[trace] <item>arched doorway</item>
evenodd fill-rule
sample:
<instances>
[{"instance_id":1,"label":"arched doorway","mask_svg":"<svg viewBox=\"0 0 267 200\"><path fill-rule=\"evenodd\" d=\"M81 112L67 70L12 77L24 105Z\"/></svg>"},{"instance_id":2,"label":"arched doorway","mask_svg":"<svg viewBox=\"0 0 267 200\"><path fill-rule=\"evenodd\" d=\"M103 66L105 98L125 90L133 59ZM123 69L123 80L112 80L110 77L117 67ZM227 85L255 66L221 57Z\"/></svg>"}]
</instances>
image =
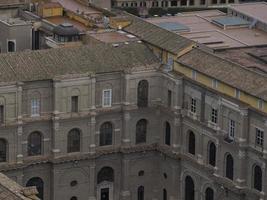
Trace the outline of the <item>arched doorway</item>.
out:
<instances>
[{"instance_id":1,"label":"arched doorway","mask_svg":"<svg viewBox=\"0 0 267 200\"><path fill-rule=\"evenodd\" d=\"M114 170L110 167L104 167L98 172L97 177L97 200L113 200L113 190L114 174Z\"/></svg>"},{"instance_id":2,"label":"arched doorway","mask_svg":"<svg viewBox=\"0 0 267 200\"><path fill-rule=\"evenodd\" d=\"M186 176L185 181L185 200L195 200L194 195L195 197L195 192L194 183L193 179L189 176Z\"/></svg>"},{"instance_id":3,"label":"arched doorway","mask_svg":"<svg viewBox=\"0 0 267 200\"><path fill-rule=\"evenodd\" d=\"M26 183L26 187L32 186L36 186L38 192L37 197L42 200L44 199L44 194L43 196L44 190L44 183L42 179L38 177L34 177L32 178Z\"/></svg>"}]
</instances>

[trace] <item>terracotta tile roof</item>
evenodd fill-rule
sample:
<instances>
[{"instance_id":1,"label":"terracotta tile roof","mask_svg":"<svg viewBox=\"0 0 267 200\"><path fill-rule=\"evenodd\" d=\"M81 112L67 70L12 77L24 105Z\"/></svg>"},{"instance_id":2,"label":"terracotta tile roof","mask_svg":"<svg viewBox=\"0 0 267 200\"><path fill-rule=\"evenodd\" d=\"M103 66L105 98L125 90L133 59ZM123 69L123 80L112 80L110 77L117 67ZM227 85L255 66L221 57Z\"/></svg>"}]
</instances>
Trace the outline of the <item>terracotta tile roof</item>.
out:
<instances>
[{"instance_id":1,"label":"terracotta tile roof","mask_svg":"<svg viewBox=\"0 0 267 200\"><path fill-rule=\"evenodd\" d=\"M25 188L21 186L6 176L4 174L0 173L0 199L3 200L39 200L39 198L37 198L36 194L38 194L36 187Z\"/></svg>"},{"instance_id":2,"label":"terracotta tile roof","mask_svg":"<svg viewBox=\"0 0 267 200\"><path fill-rule=\"evenodd\" d=\"M232 86L262 99L267 100L267 76L263 75L264 74L257 73L242 66L219 57L213 54L198 48L194 48L194 49L180 57L178 60L179 63L186 65L198 71L216 79Z\"/></svg>"},{"instance_id":3,"label":"terracotta tile roof","mask_svg":"<svg viewBox=\"0 0 267 200\"><path fill-rule=\"evenodd\" d=\"M51 79L59 76L75 74L98 73L127 70L135 70L135 68L148 68L155 67L155 65L159 66L159 61L155 56L144 44L135 42L133 43L122 45L116 47L109 45L100 44L93 47L86 46L71 48L54 49L35 51L29 51L14 53L0 54L0 82L29 81Z\"/></svg>"},{"instance_id":4,"label":"terracotta tile roof","mask_svg":"<svg viewBox=\"0 0 267 200\"><path fill-rule=\"evenodd\" d=\"M132 22L131 24L124 28L124 30L139 37L142 40L166 50L172 53L176 54L180 52L182 50L193 44L194 44L194 42L188 39L170 31L164 29L156 25L146 21L138 17L129 14L129 18Z\"/></svg>"}]
</instances>

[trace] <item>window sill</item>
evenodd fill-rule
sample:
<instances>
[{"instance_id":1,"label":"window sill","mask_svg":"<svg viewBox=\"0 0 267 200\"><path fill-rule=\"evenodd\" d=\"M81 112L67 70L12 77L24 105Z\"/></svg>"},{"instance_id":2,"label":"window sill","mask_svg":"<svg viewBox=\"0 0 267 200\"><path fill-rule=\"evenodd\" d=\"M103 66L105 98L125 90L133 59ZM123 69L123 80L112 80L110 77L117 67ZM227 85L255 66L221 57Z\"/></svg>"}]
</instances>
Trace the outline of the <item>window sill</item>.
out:
<instances>
[{"instance_id":1,"label":"window sill","mask_svg":"<svg viewBox=\"0 0 267 200\"><path fill-rule=\"evenodd\" d=\"M213 129L218 131L219 129L220 131L220 127L218 126L219 125L211 121L208 121L208 127L212 128Z\"/></svg>"},{"instance_id":2,"label":"window sill","mask_svg":"<svg viewBox=\"0 0 267 200\"><path fill-rule=\"evenodd\" d=\"M234 142L234 138L231 138L227 136L225 139L224 137L224 141L228 143L233 143Z\"/></svg>"},{"instance_id":3,"label":"window sill","mask_svg":"<svg viewBox=\"0 0 267 200\"><path fill-rule=\"evenodd\" d=\"M187 115L189 117L195 120L198 120L197 113L193 113L192 111L188 110Z\"/></svg>"}]
</instances>

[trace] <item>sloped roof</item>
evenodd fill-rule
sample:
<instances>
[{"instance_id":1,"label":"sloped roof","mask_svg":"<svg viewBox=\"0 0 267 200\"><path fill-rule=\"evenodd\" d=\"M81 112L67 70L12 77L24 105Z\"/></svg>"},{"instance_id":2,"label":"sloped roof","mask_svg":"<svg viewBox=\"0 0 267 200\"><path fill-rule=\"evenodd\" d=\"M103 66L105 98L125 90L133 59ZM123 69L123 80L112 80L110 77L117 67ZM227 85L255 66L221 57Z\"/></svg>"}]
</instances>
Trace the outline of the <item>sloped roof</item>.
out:
<instances>
[{"instance_id":1,"label":"sloped roof","mask_svg":"<svg viewBox=\"0 0 267 200\"><path fill-rule=\"evenodd\" d=\"M73 74L96 73L118 71L136 68L151 68L151 66L159 65L158 59L156 57L145 45L136 42L125 45L121 45L117 47L113 47L112 45L108 45L100 44L93 47L86 46L71 48L54 49L34 51L29 51L14 53L0 54L0 82L29 81L51 79L57 76Z\"/></svg>"},{"instance_id":2,"label":"sloped roof","mask_svg":"<svg viewBox=\"0 0 267 200\"><path fill-rule=\"evenodd\" d=\"M21 186L6 176L4 174L0 173L0 199L3 200L39 200L39 198L35 195L38 193L36 188L34 187L25 188Z\"/></svg>"},{"instance_id":3,"label":"sloped roof","mask_svg":"<svg viewBox=\"0 0 267 200\"><path fill-rule=\"evenodd\" d=\"M185 65L190 67L197 71L198 71L216 79L232 86L262 99L267 100L267 78L264 74L257 73L239 65L219 57L213 54L198 48L194 48L189 52L185 54L178 59L178 62Z\"/></svg>"},{"instance_id":4,"label":"sloped roof","mask_svg":"<svg viewBox=\"0 0 267 200\"><path fill-rule=\"evenodd\" d=\"M188 39L170 31L164 29L156 25L146 21L138 17L129 14L129 19L132 21L131 24L125 27L124 30L139 37L142 40L149 43L159 47L174 54L176 54L191 45L195 43L194 42Z\"/></svg>"}]
</instances>

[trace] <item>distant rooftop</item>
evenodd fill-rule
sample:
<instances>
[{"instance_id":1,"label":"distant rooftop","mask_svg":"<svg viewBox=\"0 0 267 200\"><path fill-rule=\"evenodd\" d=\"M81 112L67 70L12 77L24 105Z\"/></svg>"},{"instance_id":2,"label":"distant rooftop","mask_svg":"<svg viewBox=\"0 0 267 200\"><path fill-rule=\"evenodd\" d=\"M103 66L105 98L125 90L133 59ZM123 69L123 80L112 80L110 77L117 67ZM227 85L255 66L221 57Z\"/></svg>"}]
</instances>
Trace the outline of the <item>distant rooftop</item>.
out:
<instances>
[{"instance_id":1,"label":"distant rooftop","mask_svg":"<svg viewBox=\"0 0 267 200\"><path fill-rule=\"evenodd\" d=\"M177 32L184 31L189 31L190 29L186 26L182 24L173 22L161 22L163 23L158 23L158 24L160 27L170 31L179 31Z\"/></svg>"},{"instance_id":2,"label":"distant rooftop","mask_svg":"<svg viewBox=\"0 0 267 200\"><path fill-rule=\"evenodd\" d=\"M213 19L212 21L222 26L239 26L247 25L251 24L247 21L238 17L230 16L226 16L228 17L222 17Z\"/></svg>"},{"instance_id":3,"label":"distant rooftop","mask_svg":"<svg viewBox=\"0 0 267 200\"><path fill-rule=\"evenodd\" d=\"M230 5L229 8L235 10L235 11L246 15L254 18L260 21L267 23L267 3L265 2L255 2L257 3L252 3L236 4Z\"/></svg>"},{"instance_id":4,"label":"distant rooftop","mask_svg":"<svg viewBox=\"0 0 267 200\"><path fill-rule=\"evenodd\" d=\"M199 43L204 44L211 48L216 50L219 49L235 48L257 46L267 45L267 33L261 30L249 28L250 24L246 20L235 17L229 16L227 14L217 10L208 10L202 11L180 13L175 16L152 17L145 20L158 26L163 23L177 23L188 27L187 31L179 32L181 31L170 30L177 34L185 37ZM266 13L267 15L267 8Z\"/></svg>"},{"instance_id":5,"label":"distant rooftop","mask_svg":"<svg viewBox=\"0 0 267 200\"><path fill-rule=\"evenodd\" d=\"M10 18L6 19L2 18L1 20L0 18L0 21L10 26L19 25L26 25L31 24L31 23L19 18Z\"/></svg>"}]
</instances>

